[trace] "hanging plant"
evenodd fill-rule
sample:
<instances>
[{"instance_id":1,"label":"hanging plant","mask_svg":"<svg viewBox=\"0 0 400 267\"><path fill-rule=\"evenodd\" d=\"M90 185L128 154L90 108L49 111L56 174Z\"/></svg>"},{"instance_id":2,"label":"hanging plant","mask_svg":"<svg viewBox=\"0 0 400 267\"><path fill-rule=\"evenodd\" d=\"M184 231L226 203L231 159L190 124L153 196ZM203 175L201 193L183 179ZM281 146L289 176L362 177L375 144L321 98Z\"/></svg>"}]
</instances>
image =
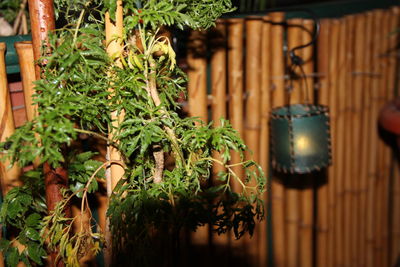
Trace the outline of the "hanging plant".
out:
<instances>
[{"instance_id":1,"label":"hanging plant","mask_svg":"<svg viewBox=\"0 0 400 267\"><path fill-rule=\"evenodd\" d=\"M106 170L112 165L122 166L124 174L113 190L110 199L108 212L112 241L113 263L147 265L156 264L167 243L172 248L168 258L163 261L172 264L174 255L172 250L177 249L180 234L184 228L194 231L200 226L209 224L218 235L232 230L237 238L254 231L255 220L263 217L263 204L261 198L265 183L262 170L254 161L247 160L234 164L229 163L232 151L238 152L244 158L245 145L228 121L222 119L220 127L202 123L198 118L184 118L179 115L179 106L176 101L185 92L186 76L177 66L175 53L168 38L158 34L162 26L175 26L179 28L206 29L213 26L216 19L222 14L232 10L230 0L171 1L141 0L127 0L123 2L124 24L123 35L112 37L123 49L109 56L106 51L110 42L106 42L104 34L104 17L107 11L112 21L116 19L117 2L113 0L72 1L58 0L56 14L67 19L69 24L49 35L50 54L42 56L43 79L36 82L34 101L38 108L38 116L18 129L5 143L1 143L2 158L24 167L39 159L41 163L33 170L23 174L24 185L11 190L5 198L0 214L2 225L14 228L13 234L1 240L0 248L5 254L8 265L13 266L22 260L27 266L44 263L43 259L48 253L57 252L57 260L71 266L78 266L82 256L99 253L104 245L107 228L99 230L90 210L90 197L110 183ZM45 162L55 168L62 166L68 171L69 187L63 191L63 200L48 214L45 203L42 164ZM210 180L212 165L220 164L227 170L218 174L219 183L203 183ZM121 158L102 158L102 150L106 145L117 150ZM76 217L66 215L65 206L78 205L81 212ZM74 230L79 217L88 216L91 222L89 226L82 223ZM232 167L243 166L245 177L238 177ZM241 185L241 192L234 192L231 187L232 182ZM214 150L221 154L220 161L211 157ZM16 242L22 244L24 248L19 252L15 247ZM129 258L121 257L128 252ZM91 138L82 140L83 135ZM109 250L112 244L105 244Z\"/></svg>"}]
</instances>

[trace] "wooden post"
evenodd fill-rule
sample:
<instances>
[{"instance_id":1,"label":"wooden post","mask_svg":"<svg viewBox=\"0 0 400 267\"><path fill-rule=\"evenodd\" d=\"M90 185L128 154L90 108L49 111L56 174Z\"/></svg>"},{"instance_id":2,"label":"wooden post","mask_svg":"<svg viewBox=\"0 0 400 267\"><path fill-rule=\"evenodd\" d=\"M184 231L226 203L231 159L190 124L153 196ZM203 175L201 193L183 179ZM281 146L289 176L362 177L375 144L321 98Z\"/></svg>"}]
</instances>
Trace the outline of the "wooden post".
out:
<instances>
[{"instance_id":1,"label":"wooden post","mask_svg":"<svg viewBox=\"0 0 400 267\"><path fill-rule=\"evenodd\" d=\"M284 74L285 74L283 46L284 28L283 24L285 20L284 13L278 12L269 14L272 22L271 33L272 42L271 45L271 51L272 55L271 59L274 65L271 72L272 80L273 84L272 101L271 107L273 108L281 106L285 104L285 85ZM273 247L273 259L275 267L286 266L287 260L286 255L285 232L284 228L285 224L285 189L282 183L273 176L271 184L271 204L272 208L271 213L272 217Z\"/></svg>"},{"instance_id":2,"label":"wooden post","mask_svg":"<svg viewBox=\"0 0 400 267\"><path fill-rule=\"evenodd\" d=\"M329 224L330 217L329 208L329 187L332 186L333 172L333 166L328 167L328 178L325 184L321 184L317 189L317 222L316 255L317 266L328 266L328 248L329 244L328 240ZM329 96L331 88L329 86L330 77L329 72L329 58L332 56L331 51L331 42L330 35L332 34L330 26L332 20L326 19L320 21L321 25L317 48L318 58L317 67L318 65L318 72L320 76L319 81L318 95L319 97L318 102L322 105L329 106Z\"/></svg>"},{"instance_id":3,"label":"wooden post","mask_svg":"<svg viewBox=\"0 0 400 267\"><path fill-rule=\"evenodd\" d=\"M329 63L327 77L328 81L329 95L330 121L331 126L332 158L332 166L329 170L328 176L329 188L328 192L329 200L329 210L328 243L328 253L327 258L328 266L334 266L337 248L335 232L336 224L336 219L338 206L336 202L337 200L337 188L336 186L339 178L337 170L338 154L338 140L337 136L338 132L337 128L338 114L338 97L339 85L338 81L339 73L339 60L338 56L339 50L339 41L340 21L336 19L332 21L329 34L330 35L329 58Z\"/></svg>"},{"instance_id":4,"label":"wooden post","mask_svg":"<svg viewBox=\"0 0 400 267\"><path fill-rule=\"evenodd\" d=\"M245 113L245 126L244 130L245 142L250 150L251 152L246 152L246 160L252 159L259 163L260 135L261 105L261 96L260 92L261 78L261 43L262 27L263 21L259 18L250 18L252 17L246 19L246 59L245 63L246 71L246 90ZM256 225L253 238L245 237L244 243L248 251L247 255L252 259L252 263L256 266L258 266L258 252L260 240L258 224ZM253 182L252 186L255 186L255 182Z\"/></svg>"},{"instance_id":5,"label":"wooden post","mask_svg":"<svg viewBox=\"0 0 400 267\"><path fill-rule=\"evenodd\" d=\"M266 177L269 177L270 170L269 169L269 129L268 125L271 106L271 101L270 97L271 91L271 73L272 69L271 58L271 25L269 22L270 18L267 16L263 18L261 48L261 89L260 87L261 95L261 117L260 142L259 161L261 166L265 173ZM259 253L259 266L267 266L268 253L268 243L267 222L268 210L266 210L266 218L259 225L260 230L259 234L261 239ZM266 208L268 205L268 192L266 192L263 197Z\"/></svg>"},{"instance_id":6,"label":"wooden post","mask_svg":"<svg viewBox=\"0 0 400 267\"><path fill-rule=\"evenodd\" d=\"M34 106L32 100L32 96L34 93L34 86L36 86L32 83L36 80L35 73L34 57L33 52L32 42L28 41L18 42L14 44L19 60L20 70L23 86L25 103L27 118L28 121L32 121L32 120L37 114L37 107Z\"/></svg>"},{"instance_id":7,"label":"wooden post","mask_svg":"<svg viewBox=\"0 0 400 267\"><path fill-rule=\"evenodd\" d=\"M287 249L287 267L295 267L299 265L300 239L300 195L298 186L292 186L286 188L286 205L285 219L286 225L285 229ZM304 44L302 38L302 19L295 18L288 21L288 47L289 51L296 47ZM288 82L293 86L289 95L289 100L290 104L294 104L305 103L304 94L301 90L305 88L302 86L303 78L298 80L292 80ZM297 67L294 71L301 77L302 74ZM295 52L300 56L301 50ZM291 65L291 62L287 63Z\"/></svg>"}]
</instances>

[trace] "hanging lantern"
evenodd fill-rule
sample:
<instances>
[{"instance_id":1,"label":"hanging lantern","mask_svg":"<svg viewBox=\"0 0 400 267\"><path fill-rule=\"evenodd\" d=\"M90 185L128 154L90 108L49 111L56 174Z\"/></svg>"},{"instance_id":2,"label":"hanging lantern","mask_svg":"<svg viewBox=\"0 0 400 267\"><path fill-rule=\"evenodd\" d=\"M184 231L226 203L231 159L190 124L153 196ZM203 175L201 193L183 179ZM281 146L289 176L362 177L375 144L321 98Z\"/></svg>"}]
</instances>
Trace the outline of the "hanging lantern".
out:
<instances>
[{"instance_id":1,"label":"hanging lantern","mask_svg":"<svg viewBox=\"0 0 400 267\"><path fill-rule=\"evenodd\" d=\"M270 123L271 131L272 162L273 168L279 172L290 173L297 173L299 174L312 172L328 166L331 162L330 124L329 124L328 107L317 105L311 105L297 104L277 108L272 111Z\"/></svg>"}]
</instances>

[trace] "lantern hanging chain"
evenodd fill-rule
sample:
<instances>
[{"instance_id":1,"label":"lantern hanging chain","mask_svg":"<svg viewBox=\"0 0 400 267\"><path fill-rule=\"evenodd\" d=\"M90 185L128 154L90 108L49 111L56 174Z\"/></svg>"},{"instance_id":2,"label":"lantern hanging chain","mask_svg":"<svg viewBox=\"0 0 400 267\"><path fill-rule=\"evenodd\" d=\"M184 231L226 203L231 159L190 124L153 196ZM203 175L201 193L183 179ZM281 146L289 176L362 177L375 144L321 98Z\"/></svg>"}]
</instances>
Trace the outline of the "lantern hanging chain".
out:
<instances>
[{"instance_id":1,"label":"lantern hanging chain","mask_svg":"<svg viewBox=\"0 0 400 267\"><path fill-rule=\"evenodd\" d=\"M303 49L315 44L317 40L320 30L320 25L319 20L316 15L315 13L310 10L306 9L294 9L292 10L304 12L310 14L311 17L314 22L314 30L313 32L311 41L306 44L301 45L296 47L289 50L288 55L290 59L291 64L290 68L289 77L295 73L295 69L297 66L300 70L301 74L301 78L304 79L304 88L302 85L301 87L303 91L305 98L306 105L307 104L309 104L309 89L307 81L307 77L303 67L302 66L305 62L300 56L296 55L295 51L298 50ZM292 79L290 79L290 83L292 87Z\"/></svg>"}]
</instances>

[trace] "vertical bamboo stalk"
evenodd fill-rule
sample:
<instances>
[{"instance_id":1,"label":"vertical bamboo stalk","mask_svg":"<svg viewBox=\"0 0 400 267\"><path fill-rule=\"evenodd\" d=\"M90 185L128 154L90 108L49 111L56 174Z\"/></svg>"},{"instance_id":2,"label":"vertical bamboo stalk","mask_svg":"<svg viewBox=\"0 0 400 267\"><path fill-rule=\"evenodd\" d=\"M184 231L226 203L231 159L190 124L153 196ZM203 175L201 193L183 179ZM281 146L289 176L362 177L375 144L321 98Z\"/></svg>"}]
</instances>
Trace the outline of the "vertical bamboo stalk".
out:
<instances>
[{"instance_id":1,"label":"vertical bamboo stalk","mask_svg":"<svg viewBox=\"0 0 400 267\"><path fill-rule=\"evenodd\" d=\"M5 65L5 58L4 56L6 47L5 43L0 43L0 142L5 142L8 137L15 131L14 120L12 115L11 100L8 88L6 68ZM9 190L16 186L20 185L19 176L21 172L19 167L15 165L8 169L10 162L6 161L7 162L0 162L0 182L3 198Z\"/></svg>"},{"instance_id":2,"label":"vertical bamboo stalk","mask_svg":"<svg viewBox=\"0 0 400 267\"><path fill-rule=\"evenodd\" d=\"M329 214L329 186L332 186L331 179L333 179L332 174L333 167L330 166L327 173L328 177L326 184L321 184L317 190L317 220L316 255L316 260L317 266L328 266L328 248ZM329 58L331 49L330 45L330 28L331 22L328 18L321 21L320 35L319 35L317 51L318 55L318 73L320 73L319 86L319 97L318 102L322 105L329 106L329 95L331 88L329 88Z\"/></svg>"},{"instance_id":3,"label":"vertical bamboo stalk","mask_svg":"<svg viewBox=\"0 0 400 267\"><path fill-rule=\"evenodd\" d=\"M105 16L105 29L107 48L107 52L109 56L117 55L122 52L123 48L122 38L123 34L123 9L121 0L117 0L117 5L115 17L115 22L111 21L110 14L107 12ZM112 238L110 230L109 219L105 217L106 207L103 206L99 211L100 216L106 220L104 229L106 246L104 250L104 260L106 266L112 266ZM107 182L107 196L110 197L115 186L124 174L124 169L119 165L113 164L108 167L106 174ZM107 160L123 160L117 148L108 145L107 150ZM114 127L118 127L119 124L123 119L124 114L118 114L117 111L112 111L111 116ZM116 66L121 66L121 61L117 58L115 62ZM109 131L109 139L112 139L114 134L112 130ZM111 93L113 90L111 87L110 89Z\"/></svg>"},{"instance_id":4,"label":"vertical bamboo stalk","mask_svg":"<svg viewBox=\"0 0 400 267\"><path fill-rule=\"evenodd\" d=\"M391 228L389 228L390 234L390 255L389 262L390 266L395 266L396 262L400 254L400 244L399 240L400 234L400 196L400 181L398 159L394 158L393 161L393 173L391 179L391 200L392 206L391 213ZM390 97L393 98L399 93L394 91L398 88L395 87L396 82L395 79L396 77L395 72L397 59L396 59L394 51L398 44L399 39L398 34L390 35L390 45L389 50L390 62L392 70L389 82L391 93ZM400 12L400 7L395 7L391 9L391 33L394 29L398 29L400 20L399 18ZM397 75L397 79L399 78Z\"/></svg>"},{"instance_id":5,"label":"vertical bamboo stalk","mask_svg":"<svg viewBox=\"0 0 400 267\"><path fill-rule=\"evenodd\" d=\"M367 250L367 229L368 205L368 181L369 177L368 168L368 159L371 152L369 143L371 139L370 127L371 121L370 117L371 103L371 75L367 75L371 70L371 51L373 18L372 13L367 13L365 23L366 23L365 28L364 50L362 54L364 58L364 64L361 71L364 73L362 82L363 86L363 100L362 123L362 129L363 135L361 147L361 151L360 186L361 193L360 200L360 221L361 223L359 228L360 236L359 250L360 254L359 264L362 266L366 266L366 257L365 257Z\"/></svg>"},{"instance_id":6,"label":"vertical bamboo stalk","mask_svg":"<svg viewBox=\"0 0 400 267\"><path fill-rule=\"evenodd\" d=\"M33 105L32 96L34 93L34 86L36 86L32 83L36 80L32 42L28 41L24 42L18 42L14 44L19 59L20 71L23 86L25 103L26 112L28 121L32 121L32 120L37 114L37 108Z\"/></svg>"},{"instance_id":7,"label":"vertical bamboo stalk","mask_svg":"<svg viewBox=\"0 0 400 267\"><path fill-rule=\"evenodd\" d=\"M246 21L246 59L245 63L246 71L246 77L245 81L246 89L245 114L245 130L244 128L245 142L251 151L246 153L246 160L252 159L259 163L260 133L261 111L261 95L260 91L261 77L261 48L262 20L259 18L253 18L249 17ZM252 258L252 262L255 266L259 266L258 259L258 253L260 240L258 224L257 224L252 238L247 237L244 241L248 251L248 256ZM254 180L252 186L256 185Z\"/></svg>"},{"instance_id":8,"label":"vertical bamboo stalk","mask_svg":"<svg viewBox=\"0 0 400 267\"><path fill-rule=\"evenodd\" d=\"M15 129L14 124L14 120L12 116L11 101L9 92L8 88L7 77L5 62L5 51L6 47L5 43L0 43L0 142L5 142L8 137L13 133ZM20 169L15 164L11 169L7 169L9 162L0 162L0 185L3 198L7 193L15 184L18 180L20 173ZM3 255L4 254L0 253L0 266L4 267L4 260ZM2 237L2 232L0 232L0 237Z\"/></svg>"},{"instance_id":9,"label":"vertical bamboo stalk","mask_svg":"<svg viewBox=\"0 0 400 267\"><path fill-rule=\"evenodd\" d=\"M228 81L229 103L228 107L229 113L229 118L233 128L237 130L239 134L243 137L244 133L244 126L243 122L244 108L243 102L244 92L244 71L243 67L244 53L243 41L244 33L244 19L230 19L227 21L228 25ZM241 256L245 255L245 248L242 241L237 242L233 241L230 246L235 250L231 252L239 255L237 256ZM240 157L238 153L232 153L231 163L233 164L241 161ZM234 191L238 192L242 190L238 182L233 180L231 185ZM243 170L241 166L237 166L233 170L237 173L239 177L243 177Z\"/></svg>"},{"instance_id":10,"label":"vertical bamboo stalk","mask_svg":"<svg viewBox=\"0 0 400 267\"><path fill-rule=\"evenodd\" d=\"M214 127L217 127L221 125L220 120L222 118L227 118L227 96L226 92L227 86L226 82L227 74L226 55L227 57L226 46L226 31L227 29L225 20L218 20L214 31L215 37L211 40L213 41L212 48L212 55L210 64L211 66L211 92L212 96L211 109L212 118ZM229 247L229 235L221 235L219 236L213 235L212 245L221 246L225 248ZM218 164L213 164L213 183L217 185L217 174L221 171L225 171L224 167ZM221 160L221 158L219 153L214 153L213 157Z\"/></svg>"},{"instance_id":11,"label":"vertical bamboo stalk","mask_svg":"<svg viewBox=\"0 0 400 267\"><path fill-rule=\"evenodd\" d=\"M375 244L376 240L376 209L374 208L377 200L379 200L378 191L376 190L377 170L377 166L376 164L377 160L378 138L377 131L375 123L371 123L370 128L371 138L370 143L371 151L368 163L368 174L369 178L368 189L368 206L371 208L368 210L367 249L367 266L375 266L376 260ZM381 10L377 10L372 13L374 23L373 30L371 54L372 62L375 62L379 53L381 37L380 33L382 25L381 24L383 14ZM378 98L379 86L379 78L375 75L372 80L371 97L371 118L377 118L378 107L376 99ZM373 73L378 73L379 69L377 64L373 64L371 69Z\"/></svg>"},{"instance_id":12,"label":"vertical bamboo stalk","mask_svg":"<svg viewBox=\"0 0 400 267\"><path fill-rule=\"evenodd\" d=\"M329 200L329 214L328 251L327 259L328 265L326 266L334 266L333 264L335 260L337 249L335 231L338 206L336 202L337 198L337 189L336 185L339 179L337 170L338 156L338 131L337 127L338 115L338 92L340 89L338 85L339 68L339 60L338 56L339 50L339 40L340 20L333 20L331 24L329 35L330 35L329 58L329 63L327 77L328 80L330 117L332 150L332 166L329 170L328 176L329 188L328 192Z\"/></svg>"},{"instance_id":13,"label":"vertical bamboo stalk","mask_svg":"<svg viewBox=\"0 0 400 267\"><path fill-rule=\"evenodd\" d=\"M271 45L271 51L272 55L271 59L274 64L271 73L273 85L272 100L272 108L278 107L285 104L285 85L284 76L285 72L284 67L284 59L283 46L284 28L282 24L285 20L284 13L278 12L269 14L272 22L271 33L272 42ZM286 265L287 260L286 256L285 233L285 188L276 177L273 177L271 184L271 205L273 241L273 254L274 266L278 267Z\"/></svg>"},{"instance_id":14,"label":"vertical bamboo stalk","mask_svg":"<svg viewBox=\"0 0 400 267\"><path fill-rule=\"evenodd\" d=\"M292 185L286 188L286 204L285 217L286 226L285 226L287 250L287 266L292 266L294 267L299 265L300 237L299 228L300 230L300 198L299 189L297 185ZM303 45L302 36L302 20L297 18L288 20L289 27L287 32L288 46L289 51L294 48ZM292 86L289 96L289 100L290 104L298 104L304 102L302 91L303 87L301 85L302 79L298 80L293 80L289 81ZM301 77L302 73L297 69L293 70ZM301 53L300 49L297 53Z\"/></svg>"},{"instance_id":15,"label":"vertical bamboo stalk","mask_svg":"<svg viewBox=\"0 0 400 267\"><path fill-rule=\"evenodd\" d=\"M208 122L207 90L207 70L206 47L206 39L205 32L199 31L192 31L189 38L189 44L187 60L189 69L187 73L189 81L188 86L188 93L189 115L192 116L199 117L204 123ZM191 234L191 243L198 245L207 246L210 242L208 225L200 228L195 232Z\"/></svg>"},{"instance_id":16,"label":"vertical bamboo stalk","mask_svg":"<svg viewBox=\"0 0 400 267\"><path fill-rule=\"evenodd\" d=\"M205 32L197 31L192 31L189 38L189 44L188 55L187 60L189 68L188 73L187 71L189 81L188 86L188 95L189 111L189 115L199 117L203 122L207 123L208 119L207 104L207 64L205 46Z\"/></svg>"},{"instance_id":17,"label":"vertical bamboo stalk","mask_svg":"<svg viewBox=\"0 0 400 267\"><path fill-rule=\"evenodd\" d=\"M378 142L377 151L378 157L376 163L376 181L375 188L376 192L375 209L375 232L376 236L374 252L375 260L375 265L384 266L384 243L383 238L385 229L382 227L386 227L385 222L385 190L386 174L384 169L385 165L385 144L378 135ZM382 10L383 15L381 21L381 25L379 34L380 38L379 46L377 48L374 52L375 61L377 65L377 71L380 76L377 82L377 88L376 97L372 100L376 103L377 111L375 119L378 117L378 113L384 102L387 88L386 87L386 79L387 75L386 64L386 60L384 55L387 43L388 27L388 17L385 11ZM376 131L378 131L378 127L376 125Z\"/></svg>"},{"instance_id":18,"label":"vertical bamboo stalk","mask_svg":"<svg viewBox=\"0 0 400 267\"><path fill-rule=\"evenodd\" d=\"M244 111L243 98L244 92L243 83L244 79L243 60L243 43L244 23L243 19L229 19L228 22L228 88L230 101L229 104L229 115L232 126L238 131L241 136L244 132L243 117ZM232 163L236 163L240 162L240 156L236 153L232 153ZM242 177L242 168L238 167L233 170L239 174L239 177ZM232 186L235 191L240 191L241 189L237 183L233 183Z\"/></svg>"},{"instance_id":19,"label":"vertical bamboo stalk","mask_svg":"<svg viewBox=\"0 0 400 267\"><path fill-rule=\"evenodd\" d=\"M304 188L300 194L301 202L301 212L300 219L301 217L300 230L300 265L305 267L312 266L313 262L313 236L314 222L313 218L314 208L314 204L313 187L309 185L309 187ZM314 78L311 76L314 72L314 63L313 46L308 46L302 50L302 57L305 62L303 66L304 73L306 76L306 84L303 85L308 92L306 96L308 95L310 103L314 103ZM303 20L304 31L302 33L302 39L303 43L309 43L313 37L314 25L314 20Z\"/></svg>"},{"instance_id":20,"label":"vertical bamboo stalk","mask_svg":"<svg viewBox=\"0 0 400 267\"><path fill-rule=\"evenodd\" d=\"M261 48L261 68L262 72L261 79L261 118L260 125L261 123L260 136L260 152L259 161L261 166L265 173L266 177L269 177L269 137L268 120L271 107L270 93L271 91L271 73L272 69L271 58L271 25L269 22L270 18L267 16L263 18ZM267 220L265 219L259 224L261 242L259 252L259 266L267 266L268 237L267 234ZM266 208L268 205L268 192L266 192L263 197ZM266 219L269 214L266 214Z\"/></svg>"},{"instance_id":21,"label":"vertical bamboo stalk","mask_svg":"<svg viewBox=\"0 0 400 267\"><path fill-rule=\"evenodd\" d=\"M337 148L337 175L335 181L336 202L335 217L335 226L334 230L335 242L335 250L334 265L339 266L344 265L344 253L343 230L343 226L344 198L343 200L344 191L343 182L344 184L345 144L345 127L344 122L346 94L346 90L345 69L346 65L345 48L345 41L347 37L346 32L347 27L345 19L341 19L339 26L339 45L338 50L337 79L338 81L337 86L338 90L337 105L337 142L336 140Z\"/></svg>"},{"instance_id":22,"label":"vertical bamboo stalk","mask_svg":"<svg viewBox=\"0 0 400 267\"><path fill-rule=\"evenodd\" d=\"M379 212L381 212L380 220L379 225L379 235L378 248L380 252L380 266L389 266L388 257L388 253L389 249L388 244L389 209L388 211L389 203L389 196L388 191L390 171L391 153L390 149L380 137L380 150L381 156L378 163L380 190L381 197L380 204L378 208ZM383 16L381 35L382 33L381 49L379 53L379 58L381 71L379 100L378 98L379 111L386 103L391 93L389 91L390 75L390 61L388 55L390 35L390 31L397 29L390 29L390 10L385 10Z\"/></svg>"},{"instance_id":23,"label":"vertical bamboo stalk","mask_svg":"<svg viewBox=\"0 0 400 267\"><path fill-rule=\"evenodd\" d=\"M31 25L31 29L33 48L34 60L37 62L42 54L48 54L51 52L48 44L48 32L55 29L55 23L53 1L51 0L29 0L29 8ZM46 161L43 165L43 172L45 177L46 201L48 212L53 211L57 203L63 199L63 196L61 190L68 187L68 173L66 168L62 167L53 168ZM50 256L52 265L57 266L64 266L63 262L57 258L57 252L52 252ZM36 79L41 79L40 66L36 65L35 69ZM65 212L67 217L70 217L70 207L66 207ZM40 49L44 47L44 52Z\"/></svg>"},{"instance_id":24,"label":"vertical bamboo stalk","mask_svg":"<svg viewBox=\"0 0 400 267\"><path fill-rule=\"evenodd\" d=\"M351 237L351 246L354 250L351 254L350 262L352 266L359 266L360 252L359 242L360 236L359 230L363 220L361 220L361 213L363 212L360 208L361 185L360 168L362 167L361 162L361 157L358 158L357 155L361 155L362 151L361 146L364 133L362 131L362 92L364 91L363 76L359 75L364 68L365 38L365 27L366 23L364 14L360 14L355 17L355 22L354 27L355 31L354 52L354 63L352 77L352 89L353 97L352 101L353 117L351 122L353 129L351 138L352 150L352 158L355 159L353 165L350 179L353 178L352 212L351 210L352 220L350 229Z\"/></svg>"},{"instance_id":25,"label":"vertical bamboo stalk","mask_svg":"<svg viewBox=\"0 0 400 267\"><path fill-rule=\"evenodd\" d=\"M53 0L28 0L29 8L29 12L31 27L31 31L33 47L34 58L36 61L41 57L42 53L46 53L49 51L41 51L42 44L43 40L46 44L48 37L48 32L55 29L55 24L54 13ZM36 79L40 79L40 67L37 63L35 69Z\"/></svg>"}]
</instances>

